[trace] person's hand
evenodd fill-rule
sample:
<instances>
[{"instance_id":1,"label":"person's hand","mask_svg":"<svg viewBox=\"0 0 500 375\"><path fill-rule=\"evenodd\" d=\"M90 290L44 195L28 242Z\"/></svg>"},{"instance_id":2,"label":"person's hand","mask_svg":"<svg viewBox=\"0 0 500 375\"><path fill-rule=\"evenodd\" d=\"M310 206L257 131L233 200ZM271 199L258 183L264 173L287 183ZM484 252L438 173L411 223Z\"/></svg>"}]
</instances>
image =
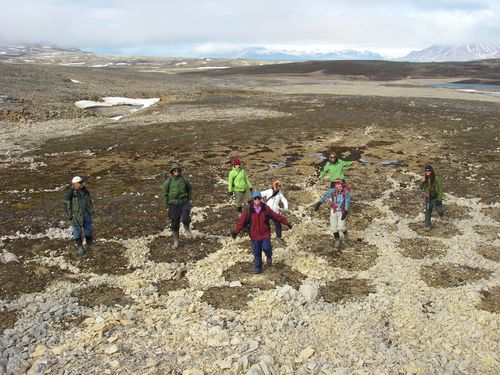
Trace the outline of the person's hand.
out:
<instances>
[{"instance_id":1,"label":"person's hand","mask_svg":"<svg viewBox=\"0 0 500 375\"><path fill-rule=\"evenodd\" d=\"M320 181L319 179L315 179L312 181L314 185L318 184Z\"/></svg>"},{"instance_id":2,"label":"person's hand","mask_svg":"<svg viewBox=\"0 0 500 375\"><path fill-rule=\"evenodd\" d=\"M231 198L233 196L233 192L228 192L228 194Z\"/></svg>"},{"instance_id":3,"label":"person's hand","mask_svg":"<svg viewBox=\"0 0 500 375\"><path fill-rule=\"evenodd\" d=\"M237 233L236 232L232 232L231 235L232 238L235 239L237 238Z\"/></svg>"},{"instance_id":4,"label":"person's hand","mask_svg":"<svg viewBox=\"0 0 500 375\"><path fill-rule=\"evenodd\" d=\"M289 223L288 225L287 225L289 229L292 229L293 227L293 225Z\"/></svg>"},{"instance_id":5,"label":"person's hand","mask_svg":"<svg viewBox=\"0 0 500 375\"><path fill-rule=\"evenodd\" d=\"M348 211L346 210L342 213L341 220L345 220L348 215Z\"/></svg>"},{"instance_id":6,"label":"person's hand","mask_svg":"<svg viewBox=\"0 0 500 375\"><path fill-rule=\"evenodd\" d=\"M249 188L250 192L253 192L253 188L251 187Z\"/></svg>"},{"instance_id":7,"label":"person's hand","mask_svg":"<svg viewBox=\"0 0 500 375\"><path fill-rule=\"evenodd\" d=\"M422 177L422 182L425 182L426 181L426 177L425 173Z\"/></svg>"},{"instance_id":8,"label":"person's hand","mask_svg":"<svg viewBox=\"0 0 500 375\"><path fill-rule=\"evenodd\" d=\"M360 162L359 160L355 160L354 162L357 166L358 164L359 166Z\"/></svg>"},{"instance_id":9,"label":"person's hand","mask_svg":"<svg viewBox=\"0 0 500 375\"><path fill-rule=\"evenodd\" d=\"M73 219L73 215L71 214L68 215L68 220L72 221L71 220Z\"/></svg>"}]
</instances>

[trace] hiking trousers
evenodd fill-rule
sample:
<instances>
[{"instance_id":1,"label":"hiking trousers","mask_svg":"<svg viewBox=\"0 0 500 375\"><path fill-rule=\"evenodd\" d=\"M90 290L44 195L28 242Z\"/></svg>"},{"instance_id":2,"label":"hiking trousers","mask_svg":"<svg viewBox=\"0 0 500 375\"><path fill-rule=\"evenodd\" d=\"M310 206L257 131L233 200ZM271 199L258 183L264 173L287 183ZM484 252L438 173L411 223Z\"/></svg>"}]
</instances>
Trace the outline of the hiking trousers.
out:
<instances>
[{"instance_id":1,"label":"hiking trousers","mask_svg":"<svg viewBox=\"0 0 500 375\"><path fill-rule=\"evenodd\" d=\"M181 219L183 224L187 225L191 223L190 212L191 206L189 200L185 200L178 204L169 205L168 210L168 217L170 221L170 229L175 232L179 232Z\"/></svg>"},{"instance_id":2,"label":"hiking trousers","mask_svg":"<svg viewBox=\"0 0 500 375\"><path fill-rule=\"evenodd\" d=\"M249 188L242 192L238 191L234 191L235 200L235 204L237 208L238 208L242 207L243 203L248 204L252 201L252 194Z\"/></svg>"},{"instance_id":3,"label":"hiking trousers","mask_svg":"<svg viewBox=\"0 0 500 375\"><path fill-rule=\"evenodd\" d=\"M444 212L444 211L441 200L431 199L430 199L426 201L425 208L425 225L429 227L431 226L431 218L433 209L435 206L437 213L438 211L439 216L443 216Z\"/></svg>"},{"instance_id":4,"label":"hiking trousers","mask_svg":"<svg viewBox=\"0 0 500 375\"><path fill-rule=\"evenodd\" d=\"M344 232L347 230L345 224L345 220L342 220L342 211L339 211L335 212L332 208L330 211L330 226L333 233Z\"/></svg>"},{"instance_id":5,"label":"hiking trousers","mask_svg":"<svg viewBox=\"0 0 500 375\"><path fill-rule=\"evenodd\" d=\"M253 256L254 256L254 270L258 271L262 271L262 250L268 259L272 259L272 253L271 238L265 238L262 240L251 240Z\"/></svg>"},{"instance_id":6,"label":"hiking trousers","mask_svg":"<svg viewBox=\"0 0 500 375\"><path fill-rule=\"evenodd\" d=\"M78 239L82 238L83 234L86 237L93 237L92 219L91 215L87 214L83 214L83 224L82 226L78 225L73 225L71 226L73 238ZM83 233L82 233L82 229L83 229Z\"/></svg>"}]
</instances>

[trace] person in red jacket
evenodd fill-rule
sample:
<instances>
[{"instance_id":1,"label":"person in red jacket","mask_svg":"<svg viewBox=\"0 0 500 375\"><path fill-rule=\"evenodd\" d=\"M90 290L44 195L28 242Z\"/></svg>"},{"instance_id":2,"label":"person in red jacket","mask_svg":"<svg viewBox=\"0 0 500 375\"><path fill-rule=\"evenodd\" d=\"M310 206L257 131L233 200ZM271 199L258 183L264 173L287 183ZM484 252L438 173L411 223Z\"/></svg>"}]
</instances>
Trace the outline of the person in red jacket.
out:
<instances>
[{"instance_id":1,"label":"person in red jacket","mask_svg":"<svg viewBox=\"0 0 500 375\"><path fill-rule=\"evenodd\" d=\"M288 226L291 230L292 226L285 217L276 213L262 201L262 197L260 192L252 192L253 201L243 212L237 223L236 227L232 233L232 238L235 239L245 226L248 226L248 232L251 239L252 249L254 260L254 273L259 275L262 271L262 250L265 254L267 267L272 265L272 254L271 237L269 221L273 219Z\"/></svg>"}]
</instances>

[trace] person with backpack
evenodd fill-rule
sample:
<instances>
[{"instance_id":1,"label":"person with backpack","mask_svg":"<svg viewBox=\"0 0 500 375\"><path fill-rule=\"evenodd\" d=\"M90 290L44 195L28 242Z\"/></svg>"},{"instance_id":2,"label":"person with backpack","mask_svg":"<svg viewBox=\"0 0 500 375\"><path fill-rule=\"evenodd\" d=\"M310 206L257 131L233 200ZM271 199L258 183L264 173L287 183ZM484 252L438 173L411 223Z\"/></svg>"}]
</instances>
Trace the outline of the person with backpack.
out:
<instances>
[{"instance_id":1,"label":"person with backpack","mask_svg":"<svg viewBox=\"0 0 500 375\"><path fill-rule=\"evenodd\" d=\"M288 201L284 196L282 192L282 184L279 179L272 183L272 188L268 189L261 192L261 195L266 204L276 213L278 214L282 211L283 212L288 212ZM279 244L284 245L282 238L282 225L277 219L272 219L274 223L275 227L276 239ZM279 206L282 205L282 207Z\"/></svg>"},{"instance_id":2,"label":"person with backpack","mask_svg":"<svg viewBox=\"0 0 500 375\"><path fill-rule=\"evenodd\" d=\"M84 184L84 180L78 176L74 176L71 182L71 190L65 195L64 208L65 212L71 224L72 234L77 246L78 256L84 256L82 236L85 236L86 245L89 251L93 250L93 234L92 217L94 214L94 209L90 193Z\"/></svg>"},{"instance_id":3,"label":"person with backpack","mask_svg":"<svg viewBox=\"0 0 500 375\"><path fill-rule=\"evenodd\" d=\"M162 186L162 197L164 206L168 208L168 217L170 221L170 228L172 232L173 240L173 249L177 249L179 246L179 232L181 219L183 224L185 234L188 236L192 235L190 228L191 218L190 216L192 187L190 183L185 177L181 175L181 167L178 163L174 163L170 170L170 175L167 176Z\"/></svg>"},{"instance_id":4,"label":"person with backpack","mask_svg":"<svg viewBox=\"0 0 500 375\"><path fill-rule=\"evenodd\" d=\"M331 208L330 215L330 224L334 237L334 245L337 249L341 244L340 233L343 233L343 237L344 241L348 241L349 239L345 222L349 212L351 200L349 190L345 187L345 183L339 178L334 181L335 190L331 199L330 208Z\"/></svg>"},{"instance_id":5,"label":"person with backpack","mask_svg":"<svg viewBox=\"0 0 500 375\"><path fill-rule=\"evenodd\" d=\"M319 201L314 204L314 211L316 211L320 208L321 204L325 202L333 196L335 189L334 182L336 179L340 179L345 183L344 169L351 166L359 164L359 161L345 161L337 158L337 154L335 152L331 152L328 160L320 174L318 178L313 181L314 184L316 184L327 174L329 174L330 180L330 188L325 195L323 195Z\"/></svg>"},{"instance_id":6,"label":"person with backpack","mask_svg":"<svg viewBox=\"0 0 500 375\"><path fill-rule=\"evenodd\" d=\"M234 159L232 162L232 168L229 174L228 181L228 194L235 197L235 203L238 213L238 217L241 217L243 201L246 200L249 204L252 200L252 186L249 180L246 172L241 166L241 161L238 159Z\"/></svg>"},{"instance_id":7,"label":"person with backpack","mask_svg":"<svg viewBox=\"0 0 500 375\"><path fill-rule=\"evenodd\" d=\"M252 196L253 201L244 211L238 220L235 228L231 235L234 240L237 236L246 226L251 240L252 250L254 258L253 262L255 275L262 273L262 251L266 256L266 264L268 267L272 266L272 250L270 229L269 220L277 220L282 224L287 225L291 230L292 226L285 217L276 213L268 206L262 202L262 196L260 192L253 192Z\"/></svg>"},{"instance_id":8,"label":"person with backpack","mask_svg":"<svg viewBox=\"0 0 500 375\"><path fill-rule=\"evenodd\" d=\"M443 190L442 181L442 177L436 174L432 166L426 164L424 174L420 182L419 181L420 188L422 192L425 203L425 226L427 230L432 230L431 219L432 213L434 206L438 214L441 218L443 216L444 212L442 204Z\"/></svg>"}]
</instances>

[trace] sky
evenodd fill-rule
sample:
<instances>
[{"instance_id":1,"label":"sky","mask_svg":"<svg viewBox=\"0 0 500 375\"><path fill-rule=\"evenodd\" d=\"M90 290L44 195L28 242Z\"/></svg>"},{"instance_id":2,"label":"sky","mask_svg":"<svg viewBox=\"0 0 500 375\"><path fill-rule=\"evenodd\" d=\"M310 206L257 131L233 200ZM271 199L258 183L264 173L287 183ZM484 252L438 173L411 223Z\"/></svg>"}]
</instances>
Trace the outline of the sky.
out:
<instances>
[{"instance_id":1,"label":"sky","mask_svg":"<svg viewBox=\"0 0 500 375\"><path fill-rule=\"evenodd\" d=\"M223 55L251 47L262 47L309 52L313 51L322 52L349 48L374 51L389 57L403 56L412 50L422 49L434 44L453 45L470 42L500 44L500 0L415 0L409 1L387 0L94 0L0 0L0 44L45 43L103 53L198 57Z\"/></svg>"}]
</instances>

